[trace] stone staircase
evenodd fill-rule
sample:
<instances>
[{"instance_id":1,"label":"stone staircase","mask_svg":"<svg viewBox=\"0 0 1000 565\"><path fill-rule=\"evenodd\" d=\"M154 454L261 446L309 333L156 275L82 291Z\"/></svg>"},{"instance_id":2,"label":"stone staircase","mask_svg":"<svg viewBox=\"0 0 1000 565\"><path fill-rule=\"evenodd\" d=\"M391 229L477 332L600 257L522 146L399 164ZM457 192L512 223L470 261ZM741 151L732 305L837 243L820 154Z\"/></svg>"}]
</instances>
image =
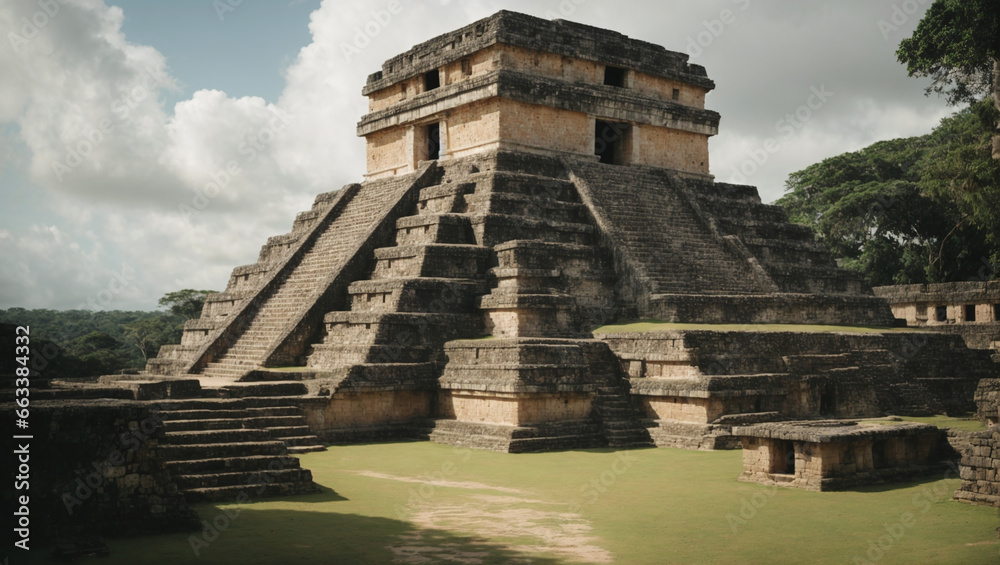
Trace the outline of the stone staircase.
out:
<instances>
[{"instance_id":1,"label":"stone staircase","mask_svg":"<svg viewBox=\"0 0 1000 565\"><path fill-rule=\"evenodd\" d=\"M782 292L821 294L866 294L867 287L857 275L838 266L824 245L815 239L815 234L809 227L790 223L786 212L778 206L763 204L753 187L689 180L687 184L694 199L712 218L721 233L737 237L756 259Z\"/></svg>"},{"instance_id":2,"label":"stone staircase","mask_svg":"<svg viewBox=\"0 0 1000 565\"><path fill-rule=\"evenodd\" d=\"M480 171L471 163L446 165L439 183L421 190L415 214L396 221L396 245L374 250L375 265L369 280L354 282L348 289L351 311L327 313L324 342L312 346L307 365L314 369L355 370L358 365L425 363L441 362L441 348L446 341L481 336L484 332L480 310L501 312L531 307L550 315L544 327L516 328L511 335L582 336L594 315L585 316L585 309L602 308L611 290L606 284L612 279L606 256L595 244L595 230L569 181L514 171ZM509 336L495 326L484 329L497 337ZM553 317L558 310L561 318L557 325Z\"/></svg>"},{"instance_id":3,"label":"stone staircase","mask_svg":"<svg viewBox=\"0 0 1000 565\"><path fill-rule=\"evenodd\" d=\"M629 269L648 282L650 294L729 294L766 292L771 290L744 258L734 253L730 245L716 235L688 196L677 177L668 171L642 167L622 167L574 160L570 165L581 189L598 215L607 222L605 230L611 231L620 255ZM656 229L667 225L670 229Z\"/></svg>"},{"instance_id":4,"label":"stone staircase","mask_svg":"<svg viewBox=\"0 0 1000 565\"><path fill-rule=\"evenodd\" d=\"M477 238L492 246L496 256L496 265L489 274L492 290L478 304L490 320L488 329L496 337L589 337L589 329L614 317L614 274L610 254L599 245L598 232L573 183L568 180L561 166L545 176L513 171L495 171L488 180L487 193L474 195L469 205Z\"/></svg>"},{"instance_id":5,"label":"stone staircase","mask_svg":"<svg viewBox=\"0 0 1000 565\"><path fill-rule=\"evenodd\" d=\"M475 183L455 183L447 168L437 183L421 190L414 214L396 220L395 246L374 249L374 266L369 279L355 282L348 287L350 310L329 312L324 319L326 332L322 342L312 345L307 360L308 368L334 372L341 381L333 386L373 388L393 385L401 374L410 374L408 380L418 387L433 387L442 362L441 353L444 342L454 339L480 336L483 330L481 317L474 312L475 301L486 289L485 273L490 259L490 249L476 243L469 217L456 212L465 194L474 190Z\"/></svg>"},{"instance_id":6,"label":"stone staircase","mask_svg":"<svg viewBox=\"0 0 1000 565\"><path fill-rule=\"evenodd\" d=\"M300 387L300 394L305 390L300 383L263 383L238 387L224 387L213 392L225 397L155 401L155 406L167 429L160 446L169 471L189 502L224 501L232 502L243 493L251 499L318 492L309 470L300 467L296 454L326 450L306 425L301 409L295 405L294 397L269 395Z\"/></svg>"},{"instance_id":7,"label":"stone staircase","mask_svg":"<svg viewBox=\"0 0 1000 565\"><path fill-rule=\"evenodd\" d=\"M605 343L592 343L584 346L584 356L588 363L591 377L598 382L597 390L594 401L596 412L609 447L632 448L654 446L647 428L648 423L644 423L645 417L630 394L628 381L622 373L619 361Z\"/></svg>"},{"instance_id":8,"label":"stone staircase","mask_svg":"<svg viewBox=\"0 0 1000 565\"><path fill-rule=\"evenodd\" d=\"M147 362L146 373L153 375L167 375L185 373L199 350L218 328L226 326L241 304L257 295L276 270L280 270L282 262L303 239L307 239L334 210L340 202L351 198L357 189L355 184L336 191L318 195L311 209L297 215L290 233L270 237L262 248L256 263L234 268L225 291L208 296L200 318L186 322L181 344L162 346L157 357ZM210 374L236 379L245 374L245 369L235 362L239 354L234 350L229 363L218 362L210 368ZM254 365L252 354L249 365ZM256 356L264 355L258 351Z\"/></svg>"},{"instance_id":9,"label":"stone staircase","mask_svg":"<svg viewBox=\"0 0 1000 565\"><path fill-rule=\"evenodd\" d=\"M239 378L265 361L264 357L288 324L312 304L311 298L322 287L321 283L346 259L346 255L352 244L366 230L372 211L372 201L380 201L380 195L371 191L365 191L358 194L332 224L317 239L281 285L261 303L256 314L236 341L221 355L207 365L203 373L207 376Z\"/></svg>"},{"instance_id":10,"label":"stone staircase","mask_svg":"<svg viewBox=\"0 0 1000 565\"><path fill-rule=\"evenodd\" d=\"M370 278L349 285L350 310L329 312L325 318L326 333L321 343L312 344L307 362L308 370L334 373L327 390L349 392L418 389L437 391L438 377L455 354L445 354L445 343L490 334L501 339L539 336L565 338L589 337L589 328L612 318L613 274L609 255L598 245L595 226L570 180L551 175L564 173L559 162L522 167L524 163L504 164L501 158L496 170L479 170L476 159L444 165L435 183L422 189L412 215L397 219L395 246L374 249ZM564 441L567 447L593 443L594 431L578 421L557 430L551 425L498 430L477 432L484 444L501 443L519 450L529 450ZM618 381L603 375L595 377L608 384L595 407L596 420L606 416L605 434L614 445L649 445ZM448 429L458 424L444 420L435 424L431 439L455 442Z\"/></svg>"}]
</instances>

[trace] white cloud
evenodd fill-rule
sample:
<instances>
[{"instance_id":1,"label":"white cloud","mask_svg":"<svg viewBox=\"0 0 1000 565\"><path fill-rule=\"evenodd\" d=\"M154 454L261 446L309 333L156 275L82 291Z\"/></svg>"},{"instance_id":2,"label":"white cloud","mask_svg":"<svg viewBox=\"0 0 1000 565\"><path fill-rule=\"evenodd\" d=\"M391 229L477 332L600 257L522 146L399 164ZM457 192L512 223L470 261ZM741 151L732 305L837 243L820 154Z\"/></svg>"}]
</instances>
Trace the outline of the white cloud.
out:
<instances>
[{"instance_id":1,"label":"white cloud","mask_svg":"<svg viewBox=\"0 0 1000 565\"><path fill-rule=\"evenodd\" d=\"M388 0L335 2L327 0L310 17L311 40L286 70L284 92L273 105L258 97L234 98L219 90L201 90L169 109L161 101L177 88L166 58L153 47L129 43L122 32L123 12L101 0L76 0L64 6L30 39L0 48L0 122L17 126L0 129L0 150L17 156L0 158L0 164L29 176L33 190L45 194L58 221L24 221L22 230L0 229L0 259L4 264L0 304L68 308L106 290L110 276L128 264L135 278L109 308L151 308L162 293L186 287L222 289L233 266L254 261L266 237L288 231L295 213L309 208L314 195L360 180L364 165L364 144L354 134L355 123L367 108L360 91L368 74L379 69L384 60L420 42L503 8L602 25L679 51L723 9L749 5L697 60L720 85L708 104L723 113L721 135L712 141L713 169L722 181L774 132L774 122L803 102L811 85L827 84L838 93L836 99L791 139L749 181L759 185L766 201L779 197L786 174L824 158L885 138L926 133L946 112L940 103L923 99L919 83L907 79L875 26L882 7L859 1L817 6L784 2L781 9L755 2L724 0L694 4L679 2L627 2L614 9L593 0L419 2L402 0L403 12L384 20ZM21 31L22 18L34 18L39 5L28 1L0 3L0 29ZM345 56L345 44L358 49Z\"/></svg>"}]
</instances>

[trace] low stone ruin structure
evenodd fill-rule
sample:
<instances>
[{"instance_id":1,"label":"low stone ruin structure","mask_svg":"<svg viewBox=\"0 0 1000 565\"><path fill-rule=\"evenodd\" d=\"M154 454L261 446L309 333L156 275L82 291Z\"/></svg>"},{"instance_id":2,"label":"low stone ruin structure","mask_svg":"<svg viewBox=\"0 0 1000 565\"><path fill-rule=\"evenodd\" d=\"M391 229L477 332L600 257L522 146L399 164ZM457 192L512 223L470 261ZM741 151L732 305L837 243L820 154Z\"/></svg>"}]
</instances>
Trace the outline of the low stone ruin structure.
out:
<instances>
[{"instance_id":1,"label":"low stone ruin structure","mask_svg":"<svg viewBox=\"0 0 1000 565\"><path fill-rule=\"evenodd\" d=\"M199 522L164 458L164 422L148 404L122 399L75 399L39 401L31 404L29 439L13 439L11 449L24 451L29 472L23 473L31 487L25 490L3 489L4 508L16 509L21 507L18 497L27 495L30 537L37 542L60 536L105 534L110 535L149 534L193 529ZM10 422L16 421L13 403L0 406L0 416ZM8 454L7 460L16 461L19 456Z\"/></svg>"},{"instance_id":2,"label":"low stone ruin structure","mask_svg":"<svg viewBox=\"0 0 1000 565\"><path fill-rule=\"evenodd\" d=\"M977 504L987 505L1000 507L1000 429L995 427L988 431L972 433L967 439L969 445L961 460L959 467L962 484L955 493L956 499Z\"/></svg>"},{"instance_id":3,"label":"low stone ruin structure","mask_svg":"<svg viewBox=\"0 0 1000 565\"><path fill-rule=\"evenodd\" d=\"M807 227L791 224L783 209L762 203L754 187L717 183L709 173L708 138L718 132L719 115L703 106L714 83L687 56L613 32L561 20L549 21L506 11L425 42L387 61L364 85L370 111L357 126L367 143L367 180L317 197L312 209L298 215L290 233L269 239L256 264L235 268L225 292L209 297L200 319L187 323L181 345L165 346L141 379L195 378L232 384L266 380L276 387L308 391L295 399L312 434L329 443L410 437L505 451L533 451L574 447L659 445L698 448L731 447L731 425L773 420L970 410L978 378L997 374L988 355L969 350L952 335L891 333L893 313L855 274L840 268ZM665 335L595 336L590 331L604 324L637 318L689 324L740 323L746 328L721 335L691 327ZM754 324L861 325L887 329L885 333L857 334L758 331Z\"/></svg>"},{"instance_id":4,"label":"low stone ruin structure","mask_svg":"<svg viewBox=\"0 0 1000 565\"><path fill-rule=\"evenodd\" d=\"M908 285L877 287L873 289L876 295L888 301L896 318L905 320L908 326L932 328L936 331L952 333L962 336L969 348L1000 350L1000 281L983 281L917 285Z\"/></svg>"},{"instance_id":5,"label":"low stone ruin structure","mask_svg":"<svg viewBox=\"0 0 1000 565\"><path fill-rule=\"evenodd\" d=\"M942 432L932 425L903 423L889 425L836 421L825 421L770 423L735 427L732 434L742 439L743 447L743 471L738 480L821 491L841 490L849 487L903 479L927 474L941 469L941 445L945 442Z\"/></svg>"},{"instance_id":6,"label":"low stone ruin structure","mask_svg":"<svg viewBox=\"0 0 1000 565\"><path fill-rule=\"evenodd\" d=\"M1000 405L1000 379L982 379L976 393L977 415L988 427L987 431L965 434L961 453L961 459L959 467L962 484L955 493L956 499L976 504L989 505L1000 507L1000 428L997 424Z\"/></svg>"},{"instance_id":7,"label":"low stone ruin structure","mask_svg":"<svg viewBox=\"0 0 1000 565\"><path fill-rule=\"evenodd\" d=\"M739 439L729 432L731 427L769 421L820 418L860 418L891 414L922 416L946 413L963 414L974 410L973 398L978 377L995 369L987 353L968 353L959 337L902 332L864 333L729 329L725 330L690 330L597 334L615 352L628 376L631 395L643 408L653 440L658 446L708 449L738 446ZM961 357L961 366L948 361Z\"/></svg>"},{"instance_id":8,"label":"low stone ruin structure","mask_svg":"<svg viewBox=\"0 0 1000 565\"><path fill-rule=\"evenodd\" d=\"M998 412L1000 412L1000 379L982 379L979 383L975 395L975 400L977 407L977 416L989 429L998 426Z\"/></svg>"}]
</instances>

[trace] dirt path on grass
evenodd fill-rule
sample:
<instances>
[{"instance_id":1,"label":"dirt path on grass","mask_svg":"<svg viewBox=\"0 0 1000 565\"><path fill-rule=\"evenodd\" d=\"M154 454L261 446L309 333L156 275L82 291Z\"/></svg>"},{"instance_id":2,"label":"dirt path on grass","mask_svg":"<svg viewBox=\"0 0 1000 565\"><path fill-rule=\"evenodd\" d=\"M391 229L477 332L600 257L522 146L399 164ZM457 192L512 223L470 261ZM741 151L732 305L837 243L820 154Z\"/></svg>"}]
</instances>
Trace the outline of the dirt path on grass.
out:
<instances>
[{"instance_id":1,"label":"dirt path on grass","mask_svg":"<svg viewBox=\"0 0 1000 565\"><path fill-rule=\"evenodd\" d=\"M438 487L444 487L475 490L492 490L500 492L513 493L515 494L523 492L517 489L487 485L487 484L472 482L461 482L433 479L428 479L417 477L403 477L368 471L356 471L352 474L369 477L402 482L422 484Z\"/></svg>"},{"instance_id":2,"label":"dirt path on grass","mask_svg":"<svg viewBox=\"0 0 1000 565\"><path fill-rule=\"evenodd\" d=\"M434 543L435 531L444 531L461 537L472 536L471 542L518 554L536 554L541 553L582 563L612 563L612 555L598 544L600 540L591 534L591 523L578 514L566 511L567 505L519 497L475 494L462 501L426 500L413 509L412 523L423 529L400 536L398 543L388 547L396 556L394 562L407 564L424 563L453 563L476 565L484 563L489 557L489 551L473 551L454 543ZM532 563L532 559L511 557L509 563Z\"/></svg>"}]
</instances>

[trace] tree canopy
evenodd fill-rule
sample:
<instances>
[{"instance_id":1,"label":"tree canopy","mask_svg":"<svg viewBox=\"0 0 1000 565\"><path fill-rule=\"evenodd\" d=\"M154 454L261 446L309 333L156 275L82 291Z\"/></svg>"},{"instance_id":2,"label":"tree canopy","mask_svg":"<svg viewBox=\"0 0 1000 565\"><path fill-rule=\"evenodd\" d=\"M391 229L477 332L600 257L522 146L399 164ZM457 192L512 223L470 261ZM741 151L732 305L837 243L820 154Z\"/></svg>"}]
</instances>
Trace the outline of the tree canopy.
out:
<instances>
[{"instance_id":1,"label":"tree canopy","mask_svg":"<svg viewBox=\"0 0 1000 565\"><path fill-rule=\"evenodd\" d=\"M991 158L990 138L992 125L1000 116L986 99L946 119L928 136L879 142L859 151L836 156L792 174L786 184L786 196L778 201L794 221L812 226L845 267L859 272L873 285L955 281L996 277L991 266L1000 261L1000 163Z\"/></svg>"},{"instance_id":2,"label":"tree canopy","mask_svg":"<svg viewBox=\"0 0 1000 565\"><path fill-rule=\"evenodd\" d=\"M161 345L179 342L184 318L167 313L159 312L91 311L81 310L59 311L43 309L31 310L20 308L0 309L0 321L31 326L32 368L47 377L64 379L83 378L116 373L123 369L143 369L148 356L155 355Z\"/></svg>"},{"instance_id":3,"label":"tree canopy","mask_svg":"<svg viewBox=\"0 0 1000 565\"><path fill-rule=\"evenodd\" d=\"M15 308L0 311L0 321L30 326L33 346L32 368L44 376L56 378L84 378L116 373L123 369L143 369L150 358L155 356L162 345L180 342L184 320L199 316L205 297L213 292L188 289L167 294L158 302L163 306L169 306L170 312L89 311L83 310L57 311L44 309L30 310Z\"/></svg>"},{"instance_id":4,"label":"tree canopy","mask_svg":"<svg viewBox=\"0 0 1000 565\"><path fill-rule=\"evenodd\" d=\"M992 94L995 109L1000 110L1000 0L936 0L927 11L911 38L902 41L897 52L898 61L906 65L910 76L932 78L928 91L944 95L951 105L972 103ZM993 140L993 157L1000 160L1000 122L994 122L998 130Z\"/></svg>"},{"instance_id":5,"label":"tree canopy","mask_svg":"<svg viewBox=\"0 0 1000 565\"><path fill-rule=\"evenodd\" d=\"M184 289L179 291L171 292L164 295L158 302L159 305L167 307L172 314L184 317L187 320L198 318L200 315L205 301L208 296L215 293L215 291L203 290Z\"/></svg>"}]
</instances>

